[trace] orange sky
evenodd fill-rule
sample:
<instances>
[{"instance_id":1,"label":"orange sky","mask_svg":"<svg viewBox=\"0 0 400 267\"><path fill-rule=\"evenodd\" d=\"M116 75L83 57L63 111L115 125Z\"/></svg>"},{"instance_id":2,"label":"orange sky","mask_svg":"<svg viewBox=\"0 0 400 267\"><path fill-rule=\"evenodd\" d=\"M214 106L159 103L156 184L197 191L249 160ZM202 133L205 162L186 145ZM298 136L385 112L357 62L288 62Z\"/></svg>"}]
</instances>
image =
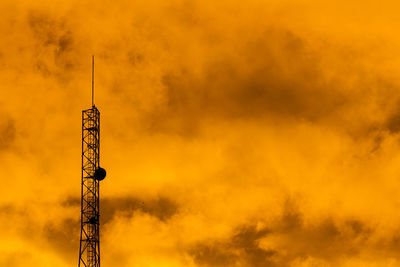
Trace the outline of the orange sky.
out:
<instances>
[{"instance_id":1,"label":"orange sky","mask_svg":"<svg viewBox=\"0 0 400 267\"><path fill-rule=\"evenodd\" d=\"M166 0L129 1L115 0L111 2L67 0L60 2L3 0L0 4L0 161L2 171L0 193L0 266L75 266L78 262L80 219L81 110L90 107L91 55L96 54L96 104L101 113L101 165L107 169L108 175L101 185L101 266L400 266L400 64L399 1L233 0L226 1Z\"/></svg>"}]
</instances>

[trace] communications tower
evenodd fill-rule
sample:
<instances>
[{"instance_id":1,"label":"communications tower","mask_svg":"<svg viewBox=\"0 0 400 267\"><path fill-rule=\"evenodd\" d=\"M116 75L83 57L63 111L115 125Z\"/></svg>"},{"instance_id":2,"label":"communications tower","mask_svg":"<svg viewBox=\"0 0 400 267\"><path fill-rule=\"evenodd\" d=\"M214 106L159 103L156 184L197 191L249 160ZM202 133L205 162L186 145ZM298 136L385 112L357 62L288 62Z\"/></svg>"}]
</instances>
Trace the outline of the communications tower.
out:
<instances>
[{"instance_id":1,"label":"communications tower","mask_svg":"<svg viewBox=\"0 0 400 267\"><path fill-rule=\"evenodd\" d=\"M81 182L81 232L80 236L79 267L100 267L100 239L99 232L100 226L99 197L100 181L104 179L106 175L106 171L100 167L100 113L94 104L94 55L92 58L92 107L82 111L82 159Z\"/></svg>"}]
</instances>

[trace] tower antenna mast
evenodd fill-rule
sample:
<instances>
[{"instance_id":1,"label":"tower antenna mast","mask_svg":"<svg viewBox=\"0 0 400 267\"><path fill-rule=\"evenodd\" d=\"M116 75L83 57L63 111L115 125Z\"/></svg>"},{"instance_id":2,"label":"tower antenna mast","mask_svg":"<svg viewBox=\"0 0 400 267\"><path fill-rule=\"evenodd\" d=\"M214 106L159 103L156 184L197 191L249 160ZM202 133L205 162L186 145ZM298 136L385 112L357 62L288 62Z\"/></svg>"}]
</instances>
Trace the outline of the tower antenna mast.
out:
<instances>
[{"instance_id":1,"label":"tower antenna mast","mask_svg":"<svg viewBox=\"0 0 400 267\"><path fill-rule=\"evenodd\" d=\"M92 55L92 106L94 106L94 55Z\"/></svg>"},{"instance_id":2,"label":"tower antenna mast","mask_svg":"<svg viewBox=\"0 0 400 267\"><path fill-rule=\"evenodd\" d=\"M94 105L94 55L92 58L92 107L82 111L82 152L81 157L82 161L81 178L81 228L80 239L79 262L78 267L100 267L100 191L100 181L104 179L106 175L106 171L100 167L100 112Z\"/></svg>"}]
</instances>

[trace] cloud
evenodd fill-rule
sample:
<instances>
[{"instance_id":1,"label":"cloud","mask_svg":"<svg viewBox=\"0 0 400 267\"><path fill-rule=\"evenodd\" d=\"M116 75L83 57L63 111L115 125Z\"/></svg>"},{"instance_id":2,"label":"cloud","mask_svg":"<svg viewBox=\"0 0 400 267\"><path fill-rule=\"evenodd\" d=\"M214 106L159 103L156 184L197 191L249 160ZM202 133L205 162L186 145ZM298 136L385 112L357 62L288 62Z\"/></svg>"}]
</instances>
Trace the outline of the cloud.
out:
<instances>
[{"instance_id":1,"label":"cloud","mask_svg":"<svg viewBox=\"0 0 400 267\"><path fill-rule=\"evenodd\" d=\"M379 243L371 243L371 238L374 234L374 229L364 222L349 218L339 221L334 218L322 218L316 223L308 224L304 222L302 213L298 211L294 203L290 201L285 203L285 208L281 216L270 222L260 221L238 226L229 238L221 240L210 240L198 243L189 249L189 253L200 266L301 266L300 263L307 264L304 266L312 266L313 262L332 266L336 265L340 266L349 259L358 257L370 249L376 249ZM389 256L397 257L397 253Z\"/></svg>"},{"instance_id":2,"label":"cloud","mask_svg":"<svg viewBox=\"0 0 400 267\"><path fill-rule=\"evenodd\" d=\"M0 123L0 150L6 150L10 148L14 142L16 138L16 128L14 120L10 118L4 118L4 116Z\"/></svg>"},{"instance_id":3,"label":"cloud","mask_svg":"<svg viewBox=\"0 0 400 267\"><path fill-rule=\"evenodd\" d=\"M101 112L101 165L107 168L108 176L101 184L102 264L112 266L322 266L398 266L399 221L397 196L400 188L398 161L399 104L398 41L394 11L398 6L348 3L343 1L320 4L315 1L249 1L246 5L238 1L170 1L152 0L144 2L114 1L111 6L90 1L67 0L61 3L10 1L1 2L0 41L0 154L3 179L0 195L0 266L58 266L76 264L79 245L81 110L91 105L91 55L96 54L95 102ZM377 10L384 10L382 17Z\"/></svg>"},{"instance_id":4,"label":"cloud","mask_svg":"<svg viewBox=\"0 0 400 267\"><path fill-rule=\"evenodd\" d=\"M174 202L174 200L162 196L154 199L144 199L138 198L131 196L126 196L124 197L110 197L102 198L100 203L101 215L102 217L101 222L105 224L112 220L116 216L123 216L132 217L136 211L146 213L159 219L162 221L166 221L179 212L179 208L178 204ZM74 197L70 197L62 204L67 207L69 206L80 207L80 199Z\"/></svg>"},{"instance_id":5,"label":"cloud","mask_svg":"<svg viewBox=\"0 0 400 267\"><path fill-rule=\"evenodd\" d=\"M196 263L202 266L278 266L272 260L277 251L271 250L264 250L258 246L258 240L266 235L267 230L265 229L257 230L255 226L242 226L228 242L224 242L212 241L208 243L202 243L194 245L189 252L193 257Z\"/></svg>"},{"instance_id":6,"label":"cloud","mask_svg":"<svg viewBox=\"0 0 400 267\"><path fill-rule=\"evenodd\" d=\"M173 73L167 73L161 78L166 89L165 105L158 107L145 117L145 122L150 123L153 130L177 131L196 130L203 119L226 120L245 119L262 120L266 118L322 120L335 113L353 99L340 89L341 85L327 79L320 63L321 51L313 51L302 38L288 30L277 28L271 28L242 42L239 38L236 43L225 42L227 46L233 46L236 50L216 56L204 64L201 75L199 75L185 65Z\"/></svg>"}]
</instances>

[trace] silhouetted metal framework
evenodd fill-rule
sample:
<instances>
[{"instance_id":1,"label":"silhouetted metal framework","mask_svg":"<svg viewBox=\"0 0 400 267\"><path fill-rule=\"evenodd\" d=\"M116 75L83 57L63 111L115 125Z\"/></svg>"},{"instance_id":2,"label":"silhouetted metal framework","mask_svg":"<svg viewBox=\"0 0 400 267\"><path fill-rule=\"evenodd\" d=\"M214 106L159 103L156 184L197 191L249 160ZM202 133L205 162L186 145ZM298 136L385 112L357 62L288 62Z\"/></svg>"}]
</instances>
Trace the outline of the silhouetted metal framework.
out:
<instances>
[{"instance_id":1,"label":"silhouetted metal framework","mask_svg":"<svg viewBox=\"0 0 400 267\"><path fill-rule=\"evenodd\" d=\"M93 267L100 267L100 252L99 223L99 187L100 181L95 178L95 172L99 167L100 133L100 111L93 105L91 109L83 110L82 113L82 168L81 191L81 228L80 243L79 262L78 266Z\"/></svg>"}]
</instances>

